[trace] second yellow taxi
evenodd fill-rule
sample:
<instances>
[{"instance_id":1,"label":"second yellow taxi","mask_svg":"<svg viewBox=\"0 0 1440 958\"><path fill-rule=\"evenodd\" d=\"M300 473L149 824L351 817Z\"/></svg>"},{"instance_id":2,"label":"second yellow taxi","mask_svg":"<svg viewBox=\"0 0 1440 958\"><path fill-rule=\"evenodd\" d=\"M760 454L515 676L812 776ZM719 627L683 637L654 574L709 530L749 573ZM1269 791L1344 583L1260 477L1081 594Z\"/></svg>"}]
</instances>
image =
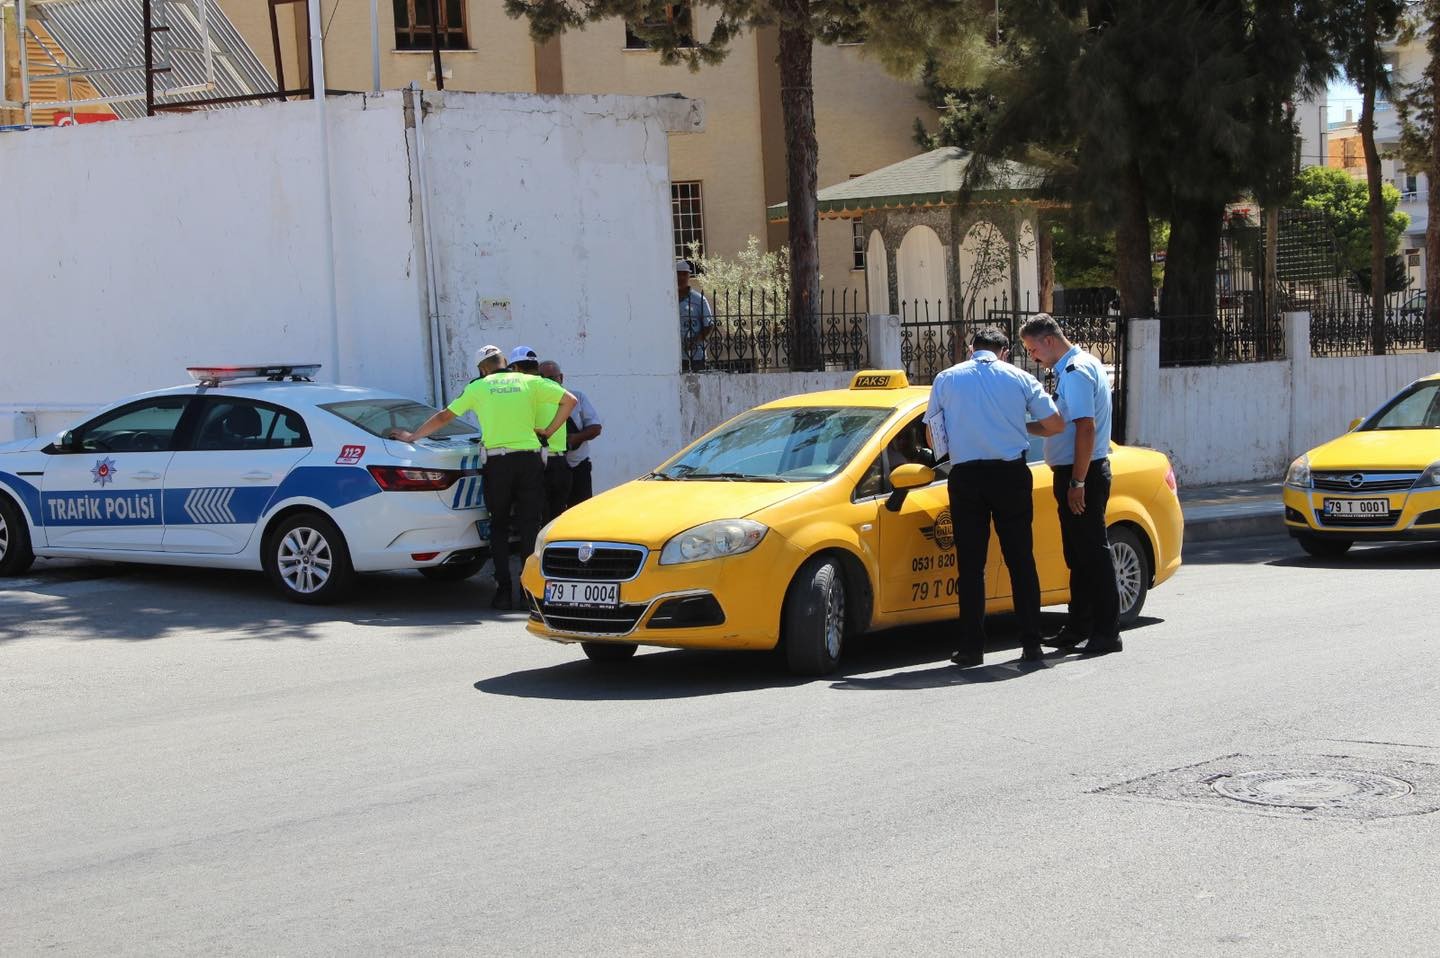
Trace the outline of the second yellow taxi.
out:
<instances>
[{"instance_id":1,"label":"second yellow taxi","mask_svg":"<svg viewBox=\"0 0 1440 958\"><path fill-rule=\"evenodd\" d=\"M792 396L753 408L703 436L644 477L616 487L564 513L544 529L521 578L530 604L529 631L546 639L581 643L589 658L604 660L628 659L639 645L705 649L770 649L782 644L791 670L815 676L834 671L848 638L897 625L954 619L957 614L955 557L945 480L948 466L934 464L922 424L929 388L909 386L903 372L867 371L856 374L849 388ZM1110 451L1114 482L1107 515L1124 623L1137 619L1149 591L1179 568L1183 525L1171 464L1160 452L1116 445ZM1032 445L1036 560L1046 606L1068 601L1068 582L1049 470L1040 458L1038 438ZM986 573L989 612L1013 608L999 547L991 544Z\"/></svg>"}]
</instances>

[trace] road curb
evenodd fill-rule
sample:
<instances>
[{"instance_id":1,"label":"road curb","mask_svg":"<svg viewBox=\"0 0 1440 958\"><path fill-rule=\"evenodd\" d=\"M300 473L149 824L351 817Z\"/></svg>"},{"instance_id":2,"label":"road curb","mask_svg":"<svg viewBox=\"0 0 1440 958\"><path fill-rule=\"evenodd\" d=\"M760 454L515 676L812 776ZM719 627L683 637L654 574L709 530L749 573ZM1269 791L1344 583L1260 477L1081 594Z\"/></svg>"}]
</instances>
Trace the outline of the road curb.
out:
<instances>
[{"instance_id":1,"label":"road curb","mask_svg":"<svg viewBox=\"0 0 1440 958\"><path fill-rule=\"evenodd\" d=\"M1285 532L1282 509L1275 509L1262 512L1232 515L1224 515L1186 520L1184 528L1184 542L1193 542L1281 534Z\"/></svg>"}]
</instances>

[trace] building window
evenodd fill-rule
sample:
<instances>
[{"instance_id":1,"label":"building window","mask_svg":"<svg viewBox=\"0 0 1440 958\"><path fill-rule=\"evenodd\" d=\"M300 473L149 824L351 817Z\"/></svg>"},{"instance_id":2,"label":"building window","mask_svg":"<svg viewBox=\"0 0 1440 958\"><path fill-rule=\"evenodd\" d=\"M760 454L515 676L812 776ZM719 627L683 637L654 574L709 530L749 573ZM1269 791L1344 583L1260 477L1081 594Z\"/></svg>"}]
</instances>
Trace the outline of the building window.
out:
<instances>
[{"instance_id":1,"label":"building window","mask_svg":"<svg viewBox=\"0 0 1440 958\"><path fill-rule=\"evenodd\" d=\"M689 259L704 253L704 232L701 181L685 181L671 183L673 240L676 259Z\"/></svg>"},{"instance_id":2,"label":"building window","mask_svg":"<svg viewBox=\"0 0 1440 958\"><path fill-rule=\"evenodd\" d=\"M866 240L862 220L852 220L852 270L864 270L866 266Z\"/></svg>"},{"instance_id":3,"label":"building window","mask_svg":"<svg viewBox=\"0 0 1440 958\"><path fill-rule=\"evenodd\" d=\"M672 31L678 38L677 47L686 48L696 46L693 39L691 3L686 3L666 4L663 15L645 18L637 23L627 21L625 27L626 37L625 48L632 50L643 50L651 48L651 44L637 32Z\"/></svg>"},{"instance_id":4,"label":"building window","mask_svg":"<svg viewBox=\"0 0 1440 958\"><path fill-rule=\"evenodd\" d=\"M465 0L394 0L395 46L397 50L432 50L432 11L439 7L439 45L441 49L465 49L469 48L465 19Z\"/></svg>"}]
</instances>

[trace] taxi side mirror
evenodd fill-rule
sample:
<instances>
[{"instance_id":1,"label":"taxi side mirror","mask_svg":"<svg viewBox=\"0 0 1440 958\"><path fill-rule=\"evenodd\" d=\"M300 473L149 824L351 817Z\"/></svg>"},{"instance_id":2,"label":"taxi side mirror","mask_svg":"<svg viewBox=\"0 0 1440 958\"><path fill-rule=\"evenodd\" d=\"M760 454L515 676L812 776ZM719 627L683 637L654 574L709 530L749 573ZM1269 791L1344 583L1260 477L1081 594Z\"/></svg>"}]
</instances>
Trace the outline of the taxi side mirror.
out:
<instances>
[{"instance_id":1,"label":"taxi side mirror","mask_svg":"<svg viewBox=\"0 0 1440 958\"><path fill-rule=\"evenodd\" d=\"M1347 431L1353 431L1364 422L1364 418L1356 418L1351 421Z\"/></svg>"},{"instance_id":2,"label":"taxi side mirror","mask_svg":"<svg viewBox=\"0 0 1440 958\"><path fill-rule=\"evenodd\" d=\"M917 463L910 463L895 467L891 472L889 478L893 490L885 504L886 510L898 513L910 490L928 485L936 480L936 473L934 469Z\"/></svg>"}]
</instances>

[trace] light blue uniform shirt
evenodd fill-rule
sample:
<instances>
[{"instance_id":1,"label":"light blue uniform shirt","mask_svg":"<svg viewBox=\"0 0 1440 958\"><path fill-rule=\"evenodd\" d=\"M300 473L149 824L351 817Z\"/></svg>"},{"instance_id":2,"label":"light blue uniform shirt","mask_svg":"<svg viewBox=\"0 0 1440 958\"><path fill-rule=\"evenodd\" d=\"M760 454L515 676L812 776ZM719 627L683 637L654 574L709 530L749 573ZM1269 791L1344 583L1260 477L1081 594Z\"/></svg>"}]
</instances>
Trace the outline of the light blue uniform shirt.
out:
<instances>
[{"instance_id":1,"label":"light blue uniform shirt","mask_svg":"<svg viewBox=\"0 0 1440 958\"><path fill-rule=\"evenodd\" d=\"M1096 426L1091 461L1109 456L1111 440L1111 391L1105 367L1099 360L1076 344L1055 365L1057 380L1056 396L1058 408L1065 422L1064 432L1045 439L1045 461L1051 466L1075 464L1075 419L1092 417Z\"/></svg>"},{"instance_id":2,"label":"light blue uniform shirt","mask_svg":"<svg viewBox=\"0 0 1440 958\"><path fill-rule=\"evenodd\" d=\"M943 441L953 464L982 459L1013 460L1025 456L1031 438L1026 430L1027 414L1040 421L1056 413L1056 407L1034 376L1000 359L990 350L978 350L971 359L945 370L935 377L931 390L926 418L933 432L943 429Z\"/></svg>"},{"instance_id":3,"label":"light blue uniform shirt","mask_svg":"<svg viewBox=\"0 0 1440 958\"><path fill-rule=\"evenodd\" d=\"M679 317L682 340L682 353L689 342L689 350L685 358L694 361L703 361L706 357L706 342L698 338L704 330L714 326L714 315L711 306L700 291L690 288L685 297L678 299Z\"/></svg>"}]
</instances>

